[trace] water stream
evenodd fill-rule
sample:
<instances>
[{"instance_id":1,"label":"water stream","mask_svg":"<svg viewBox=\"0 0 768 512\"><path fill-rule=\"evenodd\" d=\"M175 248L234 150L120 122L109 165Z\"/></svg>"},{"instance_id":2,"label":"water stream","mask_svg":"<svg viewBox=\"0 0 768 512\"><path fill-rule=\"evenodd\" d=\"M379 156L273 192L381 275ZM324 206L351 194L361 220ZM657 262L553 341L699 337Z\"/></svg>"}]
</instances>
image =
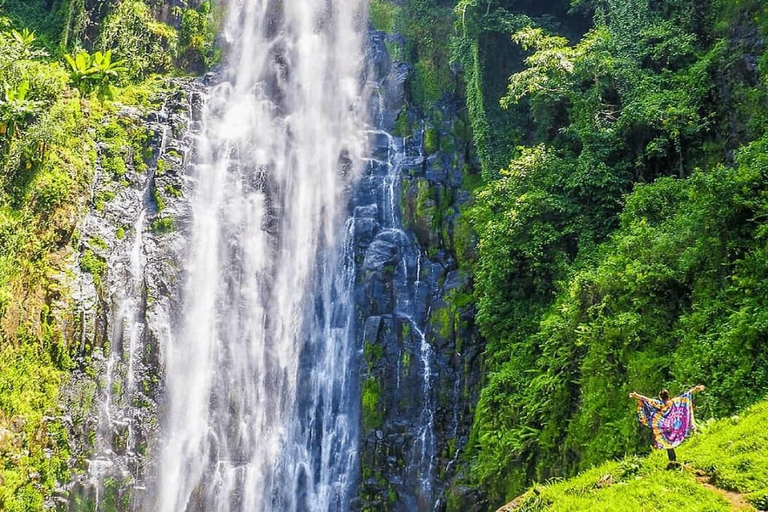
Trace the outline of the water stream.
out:
<instances>
[{"instance_id":1,"label":"water stream","mask_svg":"<svg viewBox=\"0 0 768 512\"><path fill-rule=\"evenodd\" d=\"M415 334L418 344L419 373L421 377L420 410L414 422L418 429L414 434L413 445L408 466L402 473L410 475L418 482L417 492L420 510L429 510L433 508L434 499L432 485L435 475L435 453L436 447L435 424L435 391L434 387L435 355L426 333L430 311L422 307L420 294L422 285L422 252L414 236L404 228L400 205L403 175L403 169L425 159L423 149L424 125L414 137L397 137L385 131L375 130L369 132L369 136L387 138L386 153L383 159L369 159L369 171L375 173L377 168L384 168L386 173L381 180L378 203L385 206L379 237L393 240L398 248L399 260L392 276L394 295L393 313L409 325L409 331ZM399 390L401 375L398 367L396 386Z\"/></svg>"},{"instance_id":2,"label":"water stream","mask_svg":"<svg viewBox=\"0 0 768 512\"><path fill-rule=\"evenodd\" d=\"M430 260L404 216L404 187L413 182L413 171L426 168L425 126L407 138L388 133L398 100L381 72L381 51L368 32L367 3L354 0L230 0L221 38L226 55L223 67L175 97L173 105L149 116L157 140L151 173L137 173L130 194L90 224L103 224L117 213L129 236L110 253L111 347L101 370L96 434L73 509L90 502L99 510L148 510L166 512L349 511L361 507L358 485L365 485L360 459L363 438L402 436L402 467L389 476L400 493L395 510L434 510L439 508L439 358L430 324L431 305L437 295L439 264ZM409 395L407 432L392 423L387 431L361 432L361 330L369 317L394 319L403 336L392 370L395 397ZM364 298L371 277L366 238L374 233L377 245L394 258L373 271L386 276L385 294ZM161 207L156 196L170 188L184 192ZM173 219L172 233L155 230L158 219ZM384 351L397 340L380 340ZM458 403L460 387L455 383L452 392Z\"/></svg>"},{"instance_id":3,"label":"water stream","mask_svg":"<svg viewBox=\"0 0 768 512\"><path fill-rule=\"evenodd\" d=\"M105 485L116 478L131 479L137 466L136 439L137 403L143 399L137 380L145 369L141 361L142 348L141 344L146 329L144 289L146 258L144 251L145 232L147 227L147 209L150 205L151 187L154 175L148 174L137 179L139 187L126 189L125 194L130 197L129 202L139 205L137 213L129 232L132 237L122 252L115 252L110 263L116 281L121 284L114 298L113 316L110 322L109 344L101 355L105 360L98 398L98 419L93 440L93 452L88 462L88 476L86 484L91 490L98 508ZM159 155L166 152L167 133L163 130L159 146ZM100 223L99 219L88 217L85 222Z\"/></svg>"}]
</instances>

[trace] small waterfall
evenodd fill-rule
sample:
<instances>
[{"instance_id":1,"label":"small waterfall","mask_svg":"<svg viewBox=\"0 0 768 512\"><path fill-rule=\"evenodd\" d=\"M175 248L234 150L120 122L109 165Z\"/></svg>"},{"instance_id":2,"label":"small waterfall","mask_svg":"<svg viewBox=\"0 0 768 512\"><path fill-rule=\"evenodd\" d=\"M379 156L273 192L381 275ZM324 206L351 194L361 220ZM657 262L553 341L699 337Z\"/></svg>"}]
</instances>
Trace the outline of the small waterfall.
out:
<instances>
[{"instance_id":1,"label":"small waterfall","mask_svg":"<svg viewBox=\"0 0 768 512\"><path fill-rule=\"evenodd\" d=\"M143 343L146 329L145 290L146 257L144 249L148 209L151 205L154 170L144 175L132 169L135 186L122 191L123 200L110 205L111 212L93 212L86 217L84 224L92 234L88 243L97 246L105 244L102 229L107 229L103 217L111 215L116 217L131 213L122 204L139 205L127 234L131 237L122 242L117 240L119 247L108 255L110 274L107 288L116 292L110 297L111 305L106 309L112 313L106 323L109 327L108 343L94 356L103 358L103 372L99 382L94 434L88 465L88 472L82 482L83 490L75 492L91 497L98 511L104 498L105 488L119 481L134 483L140 457L137 452L138 404L147 402L138 384L146 368L142 361ZM166 152L167 126L162 126L157 155L161 156Z\"/></svg>"},{"instance_id":2,"label":"small waterfall","mask_svg":"<svg viewBox=\"0 0 768 512\"><path fill-rule=\"evenodd\" d=\"M396 247L399 257L392 278L394 301L392 308L396 317L409 325L409 329L418 340L419 372L421 379L420 413L412 419L418 430L414 433L409 465L403 472L403 476L419 482L418 495L419 509L426 510L432 509L434 501L432 486L435 476L435 393L433 379L434 375L435 355L426 335L430 313L424 306L421 294L421 264L423 256L416 240L406 231L401 218L400 194L403 169L425 159L422 148L423 126L417 137L396 137L383 130L370 130L369 137L387 139L386 152L369 159L368 176L380 182L377 203L383 211L380 220L380 231L376 236L378 240L384 240ZM396 387L400 386L400 370L396 369ZM381 178L375 177L382 169L386 172ZM380 148L386 145L378 143Z\"/></svg>"},{"instance_id":3,"label":"small waterfall","mask_svg":"<svg viewBox=\"0 0 768 512\"><path fill-rule=\"evenodd\" d=\"M182 316L163 349L167 398L154 511L323 511L348 510L357 461L358 403L351 290L355 274L353 249L354 223L348 217L348 203L363 157L366 98L361 83L367 3L353 0L308 0L283 2L270 0L232 0L223 36L229 49L228 64L206 101L196 153L188 172L193 185L192 224L188 229L187 273Z\"/></svg>"},{"instance_id":4,"label":"small waterfall","mask_svg":"<svg viewBox=\"0 0 768 512\"><path fill-rule=\"evenodd\" d=\"M355 290L358 323L357 334L363 348L360 368L363 381L363 428L360 442L362 475L359 493L361 508L375 508L385 504L392 511L442 510L457 488L452 482L460 468L457 458L466 445L471 424L471 408L478 385L476 370L482 348L472 320L472 311L463 303L472 286L459 268L457 227L461 219L460 205L469 198L465 185L467 162L466 143L454 130L459 119L458 103L447 97L434 106L439 115L426 114L407 102L407 80L414 70L406 63L391 59L389 47L403 43L401 37L373 31L369 39L375 74L370 75L372 127L368 134L370 154L356 194L356 250L359 267Z\"/></svg>"}]
</instances>

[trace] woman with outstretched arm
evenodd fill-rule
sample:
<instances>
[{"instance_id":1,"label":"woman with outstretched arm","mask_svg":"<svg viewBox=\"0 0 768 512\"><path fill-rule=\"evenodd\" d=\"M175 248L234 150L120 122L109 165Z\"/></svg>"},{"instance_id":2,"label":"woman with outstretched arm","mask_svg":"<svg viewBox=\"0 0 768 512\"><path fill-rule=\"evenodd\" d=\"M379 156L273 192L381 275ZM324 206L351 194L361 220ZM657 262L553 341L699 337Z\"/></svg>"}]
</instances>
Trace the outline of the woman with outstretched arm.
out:
<instances>
[{"instance_id":1,"label":"woman with outstretched arm","mask_svg":"<svg viewBox=\"0 0 768 512\"><path fill-rule=\"evenodd\" d=\"M638 414L640 422L652 429L654 440L653 446L657 449L666 449L670 462L667 468L671 469L677 466L676 454L674 449L695 429L693 410L693 394L706 389L704 385L699 385L672 399L666 388L660 392L658 400L641 395L635 392L630 393L629 397L638 400Z\"/></svg>"}]
</instances>

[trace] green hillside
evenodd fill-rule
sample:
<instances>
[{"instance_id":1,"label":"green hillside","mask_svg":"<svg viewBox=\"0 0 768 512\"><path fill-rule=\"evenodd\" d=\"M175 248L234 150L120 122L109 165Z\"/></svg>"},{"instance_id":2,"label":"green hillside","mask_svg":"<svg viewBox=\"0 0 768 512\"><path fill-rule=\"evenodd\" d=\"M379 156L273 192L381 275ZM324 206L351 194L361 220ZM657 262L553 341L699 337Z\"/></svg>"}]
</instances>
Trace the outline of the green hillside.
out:
<instances>
[{"instance_id":1,"label":"green hillside","mask_svg":"<svg viewBox=\"0 0 768 512\"><path fill-rule=\"evenodd\" d=\"M688 511L768 510L768 400L752 407L741 415L701 424L698 433L678 449L678 459L684 463L684 469L671 471L666 470L667 461L665 452L659 450L646 458L632 457L606 463L584 472L573 478L536 486L500 510L524 512L557 511Z\"/></svg>"}]
</instances>

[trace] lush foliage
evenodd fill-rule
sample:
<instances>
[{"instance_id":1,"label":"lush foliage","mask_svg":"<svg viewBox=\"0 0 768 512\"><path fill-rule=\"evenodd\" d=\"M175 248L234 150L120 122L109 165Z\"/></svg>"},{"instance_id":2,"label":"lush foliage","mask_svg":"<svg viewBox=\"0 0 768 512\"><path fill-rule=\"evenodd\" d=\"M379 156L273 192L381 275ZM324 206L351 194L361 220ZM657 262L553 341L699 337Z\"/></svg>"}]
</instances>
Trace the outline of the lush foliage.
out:
<instances>
[{"instance_id":1,"label":"lush foliage","mask_svg":"<svg viewBox=\"0 0 768 512\"><path fill-rule=\"evenodd\" d=\"M57 481L63 481L67 474L68 443L64 427L53 415L57 408L58 386L65 377L63 370L68 367L65 348L50 328L45 328L43 346L35 337L19 336L17 344L3 347L0 351L0 410L3 414L0 418L0 478L0 504L3 510L18 512L43 509L43 497L53 489Z\"/></svg>"},{"instance_id":2,"label":"lush foliage","mask_svg":"<svg viewBox=\"0 0 768 512\"><path fill-rule=\"evenodd\" d=\"M70 75L72 83L86 94L96 90L100 96L109 96L111 92L110 86L119 79L121 72L125 71L121 61L113 61L111 49L105 53L98 51L91 55L87 52L82 51L73 56L69 54L64 56L70 67Z\"/></svg>"},{"instance_id":3,"label":"lush foliage","mask_svg":"<svg viewBox=\"0 0 768 512\"><path fill-rule=\"evenodd\" d=\"M71 272L76 266L92 275L98 287L106 272L106 262L80 240L77 228L88 200L96 160L120 183L128 166L140 172L145 169L147 135L136 115L121 115L124 106L145 107L163 82L148 76L156 72L175 72L176 29L157 20L146 3L129 0L112 5L74 1L50 2L8 0L0 9L11 18L0 17L0 509L12 511L42 510L44 499L52 493L56 482L66 482L69 456L66 433L58 407L60 387L74 364L70 358L84 348L70 340L75 323L70 297ZM213 36L207 20L214 15L207 8L199 12L205 26L204 45L210 45ZM184 32L192 44L199 44L194 23ZM93 207L100 208L108 198L93 197ZM172 229L172 219L168 219L161 229Z\"/></svg>"},{"instance_id":4,"label":"lush foliage","mask_svg":"<svg viewBox=\"0 0 768 512\"><path fill-rule=\"evenodd\" d=\"M700 428L701 432L679 449L678 457L687 464L684 470L666 471L666 454L658 452L644 460L633 455L617 462L609 462L585 472L572 479L536 487L520 498L520 512L567 511L585 510L596 511L635 511L652 510L673 512L678 510L695 511L726 511L734 509L723 494L701 484L712 481L718 488L742 494L741 500L763 510L768 504L768 432L764 427L768 419L768 402L762 402L742 415L717 421L708 422ZM697 473L704 473L697 480Z\"/></svg>"},{"instance_id":5,"label":"lush foliage","mask_svg":"<svg viewBox=\"0 0 768 512\"><path fill-rule=\"evenodd\" d=\"M124 60L131 77L143 78L153 73L164 73L172 70L178 39L178 35L175 29L169 25L156 21L148 5L140 0L127 0L118 3L116 8L105 18L100 32L99 47L105 49L119 48L118 56Z\"/></svg>"},{"instance_id":6,"label":"lush foliage","mask_svg":"<svg viewBox=\"0 0 768 512\"><path fill-rule=\"evenodd\" d=\"M4 0L0 5L0 12L23 31L28 29L37 36L39 45L53 55L63 56L70 52L74 58L81 51L92 53L114 51L114 61L121 61L126 69L119 81L123 83L128 80L139 81L154 73L173 73L182 72L203 73L219 61L220 53L214 43L222 12L217 2L166 2L162 0L123 0L114 2L77 0Z\"/></svg>"},{"instance_id":7,"label":"lush foliage","mask_svg":"<svg viewBox=\"0 0 768 512\"><path fill-rule=\"evenodd\" d=\"M374 28L389 33L396 33L403 37L398 41L390 41L388 45L392 58L413 64L413 72L409 75L406 85L408 106L428 116L436 103L450 95L456 89L456 81L449 66L450 56L446 42L452 30L453 17L445 1L435 0L410 0L401 4L390 0L373 0L370 9L370 19Z\"/></svg>"},{"instance_id":8,"label":"lush foliage","mask_svg":"<svg viewBox=\"0 0 768 512\"><path fill-rule=\"evenodd\" d=\"M58 63L46 61L45 52L37 48L33 32L8 28L0 36L0 80L4 89L0 103L0 291L0 446L0 509L17 511L42 509L43 498L66 473L68 457L65 430L57 417L57 390L69 366L68 350L48 305L55 299L66 253L60 250L69 240L89 182L94 152L86 115L81 107L80 100L68 92L68 75Z\"/></svg>"},{"instance_id":9,"label":"lush foliage","mask_svg":"<svg viewBox=\"0 0 768 512\"><path fill-rule=\"evenodd\" d=\"M219 51L214 44L218 24L210 2L206 1L197 8L190 8L182 9L177 6L174 10L175 16L180 20L179 35L178 61L182 68L200 72L207 69L218 61L220 57Z\"/></svg>"},{"instance_id":10,"label":"lush foliage","mask_svg":"<svg viewBox=\"0 0 768 512\"><path fill-rule=\"evenodd\" d=\"M467 100L487 184L476 193L470 217L479 237L478 257L474 264L478 321L488 341L486 385L476 412L474 475L496 499L514 496L526 483L576 471L612 457L647 449L647 440L640 438L627 392L635 389L649 394L664 387L676 390L704 381L712 392L700 403L703 415L727 415L754 402L768 390L768 327L762 314L767 302L764 216L766 187L766 87L761 30L766 29L764 8L757 2L600 1L579 3L578 9L559 13L560 18L545 17L538 5L467 1L456 6L457 22L462 34L454 44L456 59L466 66ZM484 50L503 28L511 42L502 51L508 73L502 90L490 66L497 58ZM593 13L593 26L583 24L585 13ZM507 111L498 118L495 102ZM494 168L505 153L507 162ZM508 139L495 136L506 129Z\"/></svg>"},{"instance_id":11,"label":"lush foliage","mask_svg":"<svg viewBox=\"0 0 768 512\"><path fill-rule=\"evenodd\" d=\"M571 473L616 456L649 450L648 439L640 435L627 392L635 388L649 394L662 387L681 389L699 382L709 383L711 392L698 403L704 416L728 414L751 403L768 390L768 357L763 342L765 293L755 289L764 277L761 223L766 180L761 159L766 128L763 44L759 34L766 14L758 2L608 0L535 2L503 0L444 2L373 0L370 19L375 29L404 34L406 43L387 40L392 55L413 65L407 84L408 102L430 115L453 92L464 93L485 184L474 193L473 204L460 218L469 220L478 238L477 251L461 250L460 263L474 274L477 319L487 339L486 385L476 411L471 476L496 503L521 491L531 481ZM421 187L415 197L413 227L434 231L435 208L420 208ZM450 67L445 66L445 8L452 7L455 21ZM414 128L403 114L394 129L405 135ZM456 87L450 73L460 69L463 83ZM692 492L701 490L684 479L677 483ZM701 491L702 504L712 497Z\"/></svg>"}]
</instances>

